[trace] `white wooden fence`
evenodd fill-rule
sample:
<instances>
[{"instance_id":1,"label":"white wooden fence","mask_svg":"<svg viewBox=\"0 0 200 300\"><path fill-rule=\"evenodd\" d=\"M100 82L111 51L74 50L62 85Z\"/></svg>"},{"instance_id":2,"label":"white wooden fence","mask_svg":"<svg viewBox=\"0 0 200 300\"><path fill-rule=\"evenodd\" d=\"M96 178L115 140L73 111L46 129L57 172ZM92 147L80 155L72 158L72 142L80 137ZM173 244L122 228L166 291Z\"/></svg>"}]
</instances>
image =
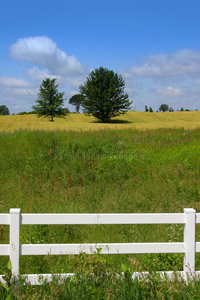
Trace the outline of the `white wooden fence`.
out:
<instances>
[{"instance_id":1,"label":"white wooden fence","mask_svg":"<svg viewBox=\"0 0 200 300\"><path fill-rule=\"evenodd\" d=\"M189 208L185 208L183 213L163 213L141 214L54 214L21 214L19 209L10 209L10 214L0 214L0 225L10 225L10 244L0 244L0 256L9 256L12 264L12 272L13 276L19 276L20 272L19 261L20 255L63 255L78 254L82 252L89 254L97 253L97 249L101 248L101 254L125 254L148 253L184 253L183 269L182 274L196 274L195 269L195 252L200 252L200 242L195 242L195 227L196 223L200 223L200 213L196 213L195 209ZM45 225L52 224L127 224L184 224L184 233L183 242L163 243L133 243L75 244L20 244L20 225L36 225L41 224ZM32 284L40 284L38 279L40 275L32 274L26 274L27 280ZM51 280L51 274L40 274L47 280ZM61 276L68 276L72 274L61 274ZM2 275L0 275L0 281L3 281Z\"/></svg>"}]
</instances>

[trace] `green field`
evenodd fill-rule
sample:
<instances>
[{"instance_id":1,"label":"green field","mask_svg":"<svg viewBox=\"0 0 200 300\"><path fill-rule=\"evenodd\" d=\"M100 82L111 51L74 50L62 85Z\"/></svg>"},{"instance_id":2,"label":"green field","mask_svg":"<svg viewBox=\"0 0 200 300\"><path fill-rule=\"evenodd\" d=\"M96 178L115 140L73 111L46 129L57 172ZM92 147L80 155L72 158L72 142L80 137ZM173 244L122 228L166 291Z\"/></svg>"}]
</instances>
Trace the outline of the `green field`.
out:
<instances>
[{"instance_id":1,"label":"green field","mask_svg":"<svg viewBox=\"0 0 200 300\"><path fill-rule=\"evenodd\" d=\"M177 129L142 130L128 129L112 129L91 131L39 131L19 130L12 133L0 132L0 170L1 174L0 189L0 213L8 213L10 208L21 208L21 213L130 213L183 212L183 208L190 207L200 211L200 148L199 143L200 129L188 130L183 128ZM102 225L41 226L21 226L21 243L61 243L152 242L183 241L183 226L175 225ZM136 270L170 270L177 269L182 270L183 264L183 256L178 254L134 255L105 256L113 265L120 266L122 262ZM64 256L30 257L21 257L21 273L70 272L76 270L78 263L76 258ZM8 243L8 226L0 226L1 243ZM200 269L200 258L197 254L196 263L196 270ZM196 239L200 241L200 231L197 225ZM1 265L5 266L7 259L1 256Z\"/></svg>"}]
</instances>

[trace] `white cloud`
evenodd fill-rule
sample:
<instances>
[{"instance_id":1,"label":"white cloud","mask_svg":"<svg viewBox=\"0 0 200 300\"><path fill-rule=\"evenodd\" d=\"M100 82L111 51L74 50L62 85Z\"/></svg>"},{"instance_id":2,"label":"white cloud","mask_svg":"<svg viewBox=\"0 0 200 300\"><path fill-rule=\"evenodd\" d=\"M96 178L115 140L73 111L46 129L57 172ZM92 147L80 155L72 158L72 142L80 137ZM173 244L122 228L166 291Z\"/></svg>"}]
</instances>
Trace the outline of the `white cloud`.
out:
<instances>
[{"instance_id":1,"label":"white cloud","mask_svg":"<svg viewBox=\"0 0 200 300\"><path fill-rule=\"evenodd\" d=\"M11 93L15 95L28 96L33 96L37 95L38 91L38 89L34 88L33 89L25 88L14 88Z\"/></svg>"},{"instance_id":2,"label":"white cloud","mask_svg":"<svg viewBox=\"0 0 200 300\"><path fill-rule=\"evenodd\" d=\"M2 95L17 96L33 96L37 95L38 90L34 85L27 81L22 78L17 79L17 78L2 76L0 78L1 93Z\"/></svg>"},{"instance_id":3,"label":"white cloud","mask_svg":"<svg viewBox=\"0 0 200 300\"><path fill-rule=\"evenodd\" d=\"M12 78L14 77L9 77L1 76L0 79L0 85L4 86L5 87L28 87L32 86L32 84L25 80L21 78L20 79Z\"/></svg>"},{"instance_id":4,"label":"white cloud","mask_svg":"<svg viewBox=\"0 0 200 300\"><path fill-rule=\"evenodd\" d=\"M36 67L31 68L27 69L26 73L28 77L29 76L33 81L38 81L40 82L46 78L52 78L50 79L54 78L54 75L51 75L49 71L47 70L49 69L45 69L41 70Z\"/></svg>"},{"instance_id":5,"label":"white cloud","mask_svg":"<svg viewBox=\"0 0 200 300\"><path fill-rule=\"evenodd\" d=\"M79 94L79 91L72 91L68 94L71 96L75 96L73 95Z\"/></svg>"},{"instance_id":6,"label":"white cloud","mask_svg":"<svg viewBox=\"0 0 200 300\"><path fill-rule=\"evenodd\" d=\"M81 84L83 84L86 79L86 75L84 74L80 75L82 76L74 76L66 77L66 80L69 85L74 89L78 89Z\"/></svg>"},{"instance_id":7,"label":"white cloud","mask_svg":"<svg viewBox=\"0 0 200 300\"><path fill-rule=\"evenodd\" d=\"M41 83L45 78L49 78L51 79L56 78L59 85L59 86L63 86L64 82L66 80L64 76L57 75L55 74L51 74L48 69L44 69L40 70L39 68L35 67L27 69L26 74L27 76L31 78L31 80Z\"/></svg>"},{"instance_id":8,"label":"white cloud","mask_svg":"<svg viewBox=\"0 0 200 300\"><path fill-rule=\"evenodd\" d=\"M122 75L123 79L128 80L132 80L133 79L133 75L128 72L124 70L120 69L119 73Z\"/></svg>"},{"instance_id":9,"label":"white cloud","mask_svg":"<svg viewBox=\"0 0 200 300\"><path fill-rule=\"evenodd\" d=\"M16 96L36 96L38 92L38 88L34 87L29 88L23 87L25 88L21 87L4 87L1 92L2 95L11 95L15 97Z\"/></svg>"},{"instance_id":10,"label":"white cloud","mask_svg":"<svg viewBox=\"0 0 200 300\"><path fill-rule=\"evenodd\" d=\"M10 46L10 55L18 61L23 61L28 62L33 65L26 70L26 75L34 82L40 83L46 78L56 78L59 85L59 87L76 90L83 82L86 78L86 74L88 74L88 69L79 62L74 55L68 56L65 52L61 50L57 47L56 43L49 38L44 36L37 36L35 37L21 38L14 44Z\"/></svg>"},{"instance_id":11,"label":"white cloud","mask_svg":"<svg viewBox=\"0 0 200 300\"><path fill-rule=\"evenodd\" d=\"M134 92L133 85L133 75L128 72L121 69L119 71L120 75L122 75L122 76L125 81L125 92L129 94L129 96L131 96L132 97Z\"/></svg>"},{"instance_id":12,"label":"white cloud","mask_svg":"<svg viewBox=\"0 0 200 300\"><path fill-rule=\"evenodd\" d=\"M131 87L126 87L125 90L125 92L129 94L133 93L133 88Z\"/></svg>"},{"instance_id":13,"label":"white cloud","mask_svg":"<svg viewBox=\"0 0 200 300\"><path fill-rule=\"evenodd\" d=\"M179 97L183 96L183 92L179 89L176 89L172 87L167 87L169 88L162 89L158 89L156 90L156 94L164 96L173 97Z\"/></svg>"},{"instance_id":14,"label":"white cloud","mask_svg":"<svg viewBox=\"0 0 200 300\"><path fill-rule=\"evenodd\" d=\"M58 48L56 43L49 38L45 36L37 36L35 37L31 37L18 39L16 43L10 46L10 55L15 59L19 61L26 61L32 64L43 67L49 70L51 74L67 75L72 74L78 74L82 73L82 66L80 62L76 58L74 55L69 56L63 51Z\"/></svg>"},{"instance_id":15,"label":"white cloud","mask_svg":"<svg viewBox=\"0 0 200 300\"><path fill-rule=\"evenodd\" d=\"M136 75L140 77L155 77L159 78L173 76L178 76L183 75L192 76L200 74L200 51L197 51L189 49L184 49L173 53L165 54L152 54L145 57L140 60L140 64L137 66L132 66L130 73Z\"/></svg>"},{"instance_id":16,"label":"white cloud","mask_svg":"<svg viewBox=\"0 0 200 300\"><path fill-rule=\"evenodd\" d=\"M66 83L73 88L78 89L80 85L81 84L83 83L86 77L86 75L85 74L77 75L72 74L71 76L63 76L55 74L51 74L48 69L46 69L40 70L39 68L35 67L31 68L29 68L26 72L27 76L28 76L34 81L40 82L40 83L46 78L52 78L50 79L56 78L58 83L60 87L63 87Z\"/></svg>"},{"instance_id":17,"label":"white cloud","mask_svg":"<svg viewBox=\"0 0 200 300\"><path fill-rule=\"evenodd\" d=\"M200 79L194 82L193 83L194 86L199 85L200 85Z\"/></svg>"}]
</instances>

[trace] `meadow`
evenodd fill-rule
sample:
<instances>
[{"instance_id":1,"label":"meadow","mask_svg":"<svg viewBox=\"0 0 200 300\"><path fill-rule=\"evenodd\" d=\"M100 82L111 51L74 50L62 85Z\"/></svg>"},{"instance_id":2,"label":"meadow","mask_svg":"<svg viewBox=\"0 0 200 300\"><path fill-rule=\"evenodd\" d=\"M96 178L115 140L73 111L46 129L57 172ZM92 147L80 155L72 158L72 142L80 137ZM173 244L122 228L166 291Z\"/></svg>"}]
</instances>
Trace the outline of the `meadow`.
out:
<instances>
[{"instance_id":1,"label":"meadow","mask_svg":"<svg viewBox=\"0 0 200 300\"><path fill-rule=\"evenodd\" d=\"M59 119L52 123L34 116L9 116L0 118L1 129L0 136L0 209L1 213L8 213L10 208L21 208L21 213L130 213L183 212L183 208L190 207L200 213L200 150L199 143L200 135L199 122L200 112L154 113L156 114L131 112L121 117L126 118L126 122L106 124L90 121L81 122L83 115L71 114L64 119ZM50 226L40 225L21 227L21 243L67 243L146 242L152 242L183 241L183 226L175 225L103 225L99 226L91 225L72 225L68 226L58 225ZM182 254L150 254L148 255L105 255L103 263L107 264L120 272L122 263L134 271L182 270L183 260ZM46 273L75 272L88 265L79 256L27 256L21 257L20 264L21 273ZM1 243L8 243L8 226L0 226L0 237ZM70 128L68 117L74 118L75 131ZM6 268L7 258L0 257L2 269ZM200 271L200 257L197 253L196 260L196 269ZM196 238L200 242L200 229L197 225ZM134 125L140 127L147 130L138 130ZM135 119L130 119L135 114ZM41 124L45 124L42 129Z\"/></svg>"},{"instance_id":2,"label":"meadow","mask_svg":"<svg viewBox=\"0 0 200 300\"><path fill-rule=\"evenodd\" d=\"M54 123L48 121L48 118L39 118L35 115L20 115L0 116L0 131L13 132L18 129L39 130L56 130L79 131L84 131L108 129L138 129L142 130L164 128L179 128L183 127L186 129L194 129L200 126L200 111L192 111L156 113L151 113L130 111L125 114L118 117L112 119L111 123L104 124L99 122L93 117L87 116L82 113L78 114L70 113L66 117L62 118L56 118Z\"/></svg>"}]
</instances>

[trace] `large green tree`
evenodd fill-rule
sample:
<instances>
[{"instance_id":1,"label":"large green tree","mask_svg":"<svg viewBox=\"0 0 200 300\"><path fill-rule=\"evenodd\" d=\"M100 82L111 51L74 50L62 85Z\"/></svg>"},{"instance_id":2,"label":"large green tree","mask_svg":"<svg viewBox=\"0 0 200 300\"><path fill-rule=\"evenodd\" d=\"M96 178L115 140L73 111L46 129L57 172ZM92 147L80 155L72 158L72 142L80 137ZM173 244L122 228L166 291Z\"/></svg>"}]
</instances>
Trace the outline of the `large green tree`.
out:
<instances>
[{"instance_id":1,"label":"large green tree","mask_svg":"<svg viewBox=\"0 0 200 300\"><path fill-rule=\"evenodd\" d=\"M112 117L115 117L128 111L132 102L129 101L127 93L124 93L125 86L125 82L121 76L106 68L100 67L100 68L93 70L87 78L85 83L79 87L80 93L84 96L84 100L82 102L83 112L89 115L92 115L98 119L103 122L109 122Z\"/></svg>"},{"instance_id":2,"label":"large green tree","mask_svg":"<svg viewBox=\"0 0 200 300\"><path fill-rule=\"evenodd\" d=\"M72 96L69 100L69 104L75 105L76 111L78 114L82 103L84 99L83 95L79 94L76 94Z\"/></svg>"},{"instance_id":3,"label":"large green tree","mask_svg":"<svg viewBox=\"0 0 200 300\"><path fill-rule=\"evenodd\" d=\"M9 109L5 106L7 105L1 105L0 108L0 115L9 115L10 114Z\"/></svg>"},{"instance_id":4,"label":"large green tree","mask_svg":"<svg viewBox=\"0 0 200 300\"><path fill-rule=\"evenodd\" d=\"M38 99L36 101L37 105L31 107L33 108L36 113L38 117L44 116L45 117L49 117L50 121L52 121L53 122L55 117L64 117L66 114L68 110L63 108L64 100L66 100L62 97L64 96L64 92L62 93L58 92L58 86L56 83L56 79L54 79L46 78L42 83L40 87L38 95Z\"/></svg>"}]
</instances>

